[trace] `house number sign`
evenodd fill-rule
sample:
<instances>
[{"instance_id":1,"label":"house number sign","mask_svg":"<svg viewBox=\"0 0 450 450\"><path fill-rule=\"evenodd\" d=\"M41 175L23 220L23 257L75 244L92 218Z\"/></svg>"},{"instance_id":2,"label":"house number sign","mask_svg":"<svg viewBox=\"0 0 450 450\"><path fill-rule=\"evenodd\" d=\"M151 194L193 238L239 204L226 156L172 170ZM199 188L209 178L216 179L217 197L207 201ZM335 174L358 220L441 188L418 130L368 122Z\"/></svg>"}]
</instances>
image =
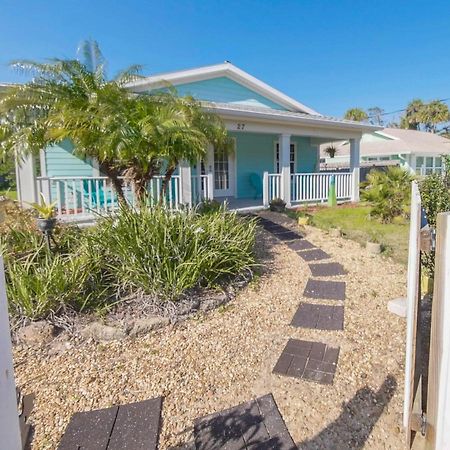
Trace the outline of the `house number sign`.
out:
<instances>
[{"instance_id":1,"label":"house number sign","mask_svg":"<svg viewBox=\"0 0 450 450\"><path fill-rule=\"evenodd\" d=\"M244 130L245 128L245 124L243 123L237 123L237 130Z\"/></svg>"}]
</instances>

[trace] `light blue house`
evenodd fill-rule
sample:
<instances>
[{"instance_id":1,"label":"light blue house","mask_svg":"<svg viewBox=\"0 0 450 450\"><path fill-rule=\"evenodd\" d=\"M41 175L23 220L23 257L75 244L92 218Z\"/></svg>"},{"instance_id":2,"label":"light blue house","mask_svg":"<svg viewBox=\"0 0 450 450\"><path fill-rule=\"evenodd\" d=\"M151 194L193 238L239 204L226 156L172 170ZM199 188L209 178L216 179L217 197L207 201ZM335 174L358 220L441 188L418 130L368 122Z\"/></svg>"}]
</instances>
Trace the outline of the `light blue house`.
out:
<instances>
[{"instance_id":1,"label":"light blue house","mask_svg":"<svg viewBox=\"0 0 450 450\"><path fill-rule=\"evenodd\" d=\"M347 140L350 148L350 171L336 175L337 192L339 200L358 201L359 165L359 144L363 133L372 132L380 128L371 125L326 117L275 89L229 63L220 64L148 77L128 85L133 92L151 92L172 85L180 95L191 95L201 101L204 108L221 116L234 142L234 150L226 154L210 146L207 159L192 166L183 163L173 178L169 197L172 206L194 203L204 198L226 200L233 208L266 207L272 198L282 198L289 206L307 202L319 202L327 199L330 173L319 173L320 145L325 142ZM22 201L35 201L41 191L57 201L59 214L69 216L89 214L92 209L114 208L116 201L108 180L99 171L95 161L80 159L73 155L70 142L42 150L39 165L29 159L17 169L19 196ZM148 189L156 195L160 187L160 179L156 178ZM36 177L36 165L40 170Z\"/></svg>"}]
</instances>

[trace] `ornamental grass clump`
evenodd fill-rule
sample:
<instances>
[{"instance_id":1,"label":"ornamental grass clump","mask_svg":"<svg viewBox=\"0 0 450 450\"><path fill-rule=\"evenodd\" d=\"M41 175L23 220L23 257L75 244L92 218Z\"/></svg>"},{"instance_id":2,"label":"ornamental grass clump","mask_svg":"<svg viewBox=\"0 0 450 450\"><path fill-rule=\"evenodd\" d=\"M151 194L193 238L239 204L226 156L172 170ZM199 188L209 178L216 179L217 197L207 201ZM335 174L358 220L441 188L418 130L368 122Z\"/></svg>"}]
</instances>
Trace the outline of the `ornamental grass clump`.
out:
<instances>
[{"instance_id":1,"label":"ornamental grass clump","mask_svg":"<svg viewBox=\"0 0 450 450\"><path fill-rule=\"evenodd\" d=\"M253 251L256 225L253 221L244 220L234 213L228 212L223 209L211 211L203 215L194 210L186 210L172 212L163 207L137 209L121 208L116 216L103 219L91 237L92 247L101 257L103 266L115 281L117 290L123 292L140 292L144 294L157 296L160 300L175 300L190 289L198 287L215 287L223 281L242 274L251 270L255 262Z\"/></svg>"}]
</instances>

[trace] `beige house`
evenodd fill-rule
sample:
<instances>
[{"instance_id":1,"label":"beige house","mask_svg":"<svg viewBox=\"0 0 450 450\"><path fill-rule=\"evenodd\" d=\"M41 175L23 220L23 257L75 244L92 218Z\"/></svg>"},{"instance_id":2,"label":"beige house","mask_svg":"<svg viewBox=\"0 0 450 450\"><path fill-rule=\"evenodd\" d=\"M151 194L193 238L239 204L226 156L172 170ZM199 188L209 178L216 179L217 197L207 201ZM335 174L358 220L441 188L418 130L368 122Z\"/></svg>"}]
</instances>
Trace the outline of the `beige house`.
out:
<instances>
[{"instance_id":1,"label":"beige house","mask_svg":"<svg viewBox=\"0 0 450 450\"><path fill-rule=\"evenodd\" d=\"M431 133L419 131L394 128L385 128L385 129L363 135L360 144L360 153L361 163L374 163L397 164L416 174L423 175L441 171L443 166L442 155L450 155L450 139ZM321 163L344 166L349 164L350 152L350 146L348 141L339 141L321 145ZM330 145L333 145L337 150L333 159L324 150Z\"/></svg>"}]
</instances>

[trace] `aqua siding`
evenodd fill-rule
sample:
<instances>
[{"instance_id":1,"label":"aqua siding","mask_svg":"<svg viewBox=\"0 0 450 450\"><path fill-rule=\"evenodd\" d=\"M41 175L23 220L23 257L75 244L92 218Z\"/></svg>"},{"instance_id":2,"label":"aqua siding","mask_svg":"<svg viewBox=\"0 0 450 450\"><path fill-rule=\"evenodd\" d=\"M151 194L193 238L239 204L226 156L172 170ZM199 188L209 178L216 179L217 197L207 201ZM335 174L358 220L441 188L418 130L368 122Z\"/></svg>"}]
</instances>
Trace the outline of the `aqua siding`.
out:
<instances>
[{"instance_id":1,"label":"aqua siding","mask_svg":"<svg viewBox=\"0 0 450 450\"><path fill-rule=\"evenodd\" d=\"M287 110L284 107L240 84L226 77L219 77L217 78L182 84L174 86L179 96L185 96L190 95L198 100L202 100L223 103L232 103L252 106L265 107L280 110Z\"/></svg>"},{"instance_id":2,"label":"aqua siding","mask_svg":"<svg viewBox=\"0 0 450 450\"><path fill-rule=\"evenodd\" d=\"M308 137L291 136L291 142L295 142L297 146L297 173L307 173L316 172L318 169L317 165L318 163L318 147L311 145L311 139Z\"/></svg>"},{"instance_id":3,"label":"aqua siding","mask_svg":"<svg viewBox=\"0 0 450 450\"><path fill-rule=\"evenodd\" d=\"M273 173L275 169L275 161L274 146L278 139L278 135L268 134L246 133L238 133L234 132L229 134L236 139L236 186L237 190L236 195L237 198L253 198L255 194L255 190L252 186L250 179L251 174L255 173L262 179L264 171ZM297 172L308 173L316 171L318 158L317 159L318 151L317 146L312 146L309 137L298 137L292 136L291 141L297 143Z\"/></svg>"},{"instance_id":4,"label":"aqua siding","mask_svg":"<svg viewBox=\"0 0 450 450\"><path fill-rule=\"evenodd\" d=\"M84 176L89 177L93 176L93 168L90 160L84 160L78 157L73 154L73 146L68 140L50 147L45 150L46 160L46 173L48 177L75 177Z\"/></svg>"},{"instance_id":5,"label":"aqua siding","mask_svg":"<svg viewBox=\"0 0 450 450\"><path fill-rule=\"evenodd\" d=\"M255 196L255 191L250 182L250 177L252 173L256 174L262 179L264 171L273 172L274 166L274 143L277 138L277 135L250 133L228 133L236 139L236 181L237 189L236 198L251 198Z\"/></svg>"}]
</instances>

